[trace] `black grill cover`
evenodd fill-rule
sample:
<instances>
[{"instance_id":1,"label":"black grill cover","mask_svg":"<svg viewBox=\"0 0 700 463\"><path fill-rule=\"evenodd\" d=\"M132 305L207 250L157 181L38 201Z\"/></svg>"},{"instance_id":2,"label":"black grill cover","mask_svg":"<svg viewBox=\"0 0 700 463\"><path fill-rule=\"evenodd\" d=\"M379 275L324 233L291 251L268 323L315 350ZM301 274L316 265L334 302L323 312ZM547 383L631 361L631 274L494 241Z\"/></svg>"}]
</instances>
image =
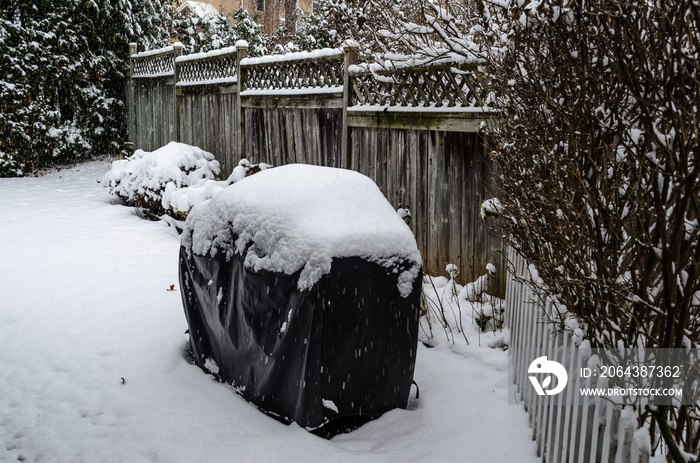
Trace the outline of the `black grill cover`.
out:
<instances>
[{"instance_id":1,"label":"black grill cover","mask_svg":"<svg viewBox=\"0 0 700 463\"><path fill-rule=\"evenodd\" d=\"M349 417L376 417L394 408L406 408L412 382L416 355L421 277L415 278L411 295L402 298L397 288L397 277L404 269L390 268L356 257L334 258L330 271L309 289L301 291L297 286L300 271L291 275L244 268L244 256L235 253L228 261L223 254L199 256L183 247L180 251L179 272L184 307L189 326L190 342L196 363L225 382L232 384L242 396L265 412L285 422L295 422L310 431Z\"/></svg>"}]
</instances>

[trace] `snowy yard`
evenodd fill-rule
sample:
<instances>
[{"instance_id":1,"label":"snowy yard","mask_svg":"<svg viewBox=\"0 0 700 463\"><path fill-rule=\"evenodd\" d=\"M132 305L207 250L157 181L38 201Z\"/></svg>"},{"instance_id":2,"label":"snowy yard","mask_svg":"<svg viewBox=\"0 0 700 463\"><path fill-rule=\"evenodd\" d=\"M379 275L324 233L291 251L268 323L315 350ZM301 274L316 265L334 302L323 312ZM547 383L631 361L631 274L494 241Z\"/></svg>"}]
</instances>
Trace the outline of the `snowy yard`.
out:
<instances>
[{"instance_id":1,"label":"snowy yard","mask_svg":"<svg viewBox=\"0 0 700 463\"><path fill-rule=\"evenodd\" d=\"M0 231L0 294L0 336L3 348L0 357L0 460L14 461L93 462L189 461L420 462L464 462L539 461L523 407L507 404L507 353L473 344L454 349L446 341L431 349L419 345L415 377L422 396L413 410L394 410L351 433L325 441L294 425L285 426L261 413L238 396L231 387L218 383L183 357L187 326L180 298L177 269L179 236L163 222L148 222L137 217L133 209L118 204L97 181L109 168L107 161L97 161L37 178L0 179L0 197L3 215Z\"/></svg>"}]
</instances>

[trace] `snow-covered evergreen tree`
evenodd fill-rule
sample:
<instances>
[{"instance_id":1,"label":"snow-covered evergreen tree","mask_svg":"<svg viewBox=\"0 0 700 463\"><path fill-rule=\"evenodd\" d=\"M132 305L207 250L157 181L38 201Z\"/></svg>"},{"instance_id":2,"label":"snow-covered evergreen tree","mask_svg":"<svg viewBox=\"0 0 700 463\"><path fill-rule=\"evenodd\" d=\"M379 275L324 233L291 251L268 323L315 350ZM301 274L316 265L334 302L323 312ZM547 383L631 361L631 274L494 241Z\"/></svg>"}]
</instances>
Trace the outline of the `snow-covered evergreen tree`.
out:
<instances>
[{"instance_id":1,"label":"snow-covered evergreen tree","mask_svg":"<svg viewBox=\"0 0 700 463\"><path fill-rule=\"evenodd\" d=\"M128 42L137 33L144 43L164 42L168 37L167 3L142 0L93 0L82 2L63 0L35 0L30 2L20 2L8 8L0 9L0 122L0 176L22 175L42 167L75 160L87 156L120 152L125 135L124 80L128 63Z\"/></svg>"},{"instance_id":2,"label":"snow-covered evergreen tree","mask_svg":"<svg viewBox=\"0 0 700 463\"><path fill-rule=\"evenodd\" d=\"M121 2L120 9L123 13L124 20L129 41L137 44L139 50L146 50L159 48L168 45L171 41L171 36L173 9L170 1L166 0L118 0Z\"/></svg>"},{"instance_id":3,"label":"snow-covered evergreen tree","mask_svg":"<svg viewBox=\"0 0 700 463\"><path fill-rule=\"evenodd\" d=\"M366 21L363 9L352 0L321 0L316 2L312 13L305 14L302 10L298 10L295 32L291 36L285 28L279 28L270 36L270 46L271 52L276 54L299 51L310 51L315 49L339 47L346 39L358 39L366 42L367 28L362 28Z\"/></svg>"},{"instance_id":4,"label":"snow-covered evergreen tree","mask_svg":"<svg viewBox=\"0 0 700 463\"><path fill-rule=\"evenodd\" d=\"M233 21L239 38L245 40L249 43L249 56L261 56L268 53L268 36L263 33L261 26L257 21L257 16L251 16L245 8L240 8L230 16Z\"/></svg>"},{"instance_id":5,"label":"snow-covered evergreen tree","mask_svg":"<svg viewBox=\"0 0 700 463\"><path fill-rule=\"evenodd\" d=\"M186 53L198 53L233 46L240 38L249 42L249 55L254 56L259 56L266 53L266 37L262 34L260 25L256 21L255 17L251 16L245 9L240 8L228 17L217 14L208 15L204 17L192 16L173 20L173 33L185 46Z\"/></svg>"}]
</instances>

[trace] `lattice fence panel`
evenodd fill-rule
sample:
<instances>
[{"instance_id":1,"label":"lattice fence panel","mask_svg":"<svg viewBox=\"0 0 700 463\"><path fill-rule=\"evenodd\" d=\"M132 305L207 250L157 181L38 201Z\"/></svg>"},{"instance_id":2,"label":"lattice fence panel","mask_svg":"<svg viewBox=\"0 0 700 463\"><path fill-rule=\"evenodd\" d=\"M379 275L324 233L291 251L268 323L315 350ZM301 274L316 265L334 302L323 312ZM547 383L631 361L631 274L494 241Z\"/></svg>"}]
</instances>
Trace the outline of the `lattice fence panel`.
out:
<instances>
[{"instance_id":1,"label":"lattice fence panel","mask_svg":"<svg viewBox=\"0 0 700 463\"><path fill-rule=\"evenodd\" d=\"M487 92L483 86L480 76L473 67L443 66L432 66L423 68L407 69L390 72L375 73L365 72L351 74L352 97L351 106L364 105L396 106L411 107L428 106L452 108L457 107L469 108L486 106L485 102Z\"/></svg>"},{"instance_id":2,"label":"lattice fence panel","mask_svg":"<svg viewBox=\"0 0 700 463\"><path fill-rule=\"evenodd\" d=\"M343 55L337 56L305 59L296 61L284 61L242 65L241 69L245 69L246 74L245 89L298 89L343 86Z\"/></svg>"},{"instance_id":3,"label":"lattice fence panel","mask_svg":"<svg viewBox=\"0 0 700 463\"><path fill-rule=\"evenodd\" d=\"M153 76L170 75L174 74L174 56L172 51L161 54L150 56L133 58L134 70L133 77L146 77Z\"/></svg>"},{"instance_id":4,"label":"lattice fence panel","mask_svg":"<svg viewBox=\"0 0 700 463\"><path fill-rule=\"evenodd\" d=\"M233 52L232 54L222 55L199 60L184 60L178 62L178 79L180 83L193 83L236 78L237 55Z\"/></svg>"}]
</instances>

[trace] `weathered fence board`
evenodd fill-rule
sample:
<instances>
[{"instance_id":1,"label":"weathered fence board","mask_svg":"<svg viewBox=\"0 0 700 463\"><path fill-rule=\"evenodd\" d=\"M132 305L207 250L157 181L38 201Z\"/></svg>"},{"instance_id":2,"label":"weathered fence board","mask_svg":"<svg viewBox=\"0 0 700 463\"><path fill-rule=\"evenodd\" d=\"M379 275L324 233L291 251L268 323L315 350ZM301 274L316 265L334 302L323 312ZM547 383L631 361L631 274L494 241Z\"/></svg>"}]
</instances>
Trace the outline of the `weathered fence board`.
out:
<instances>
[{"instance_id":1,"label":"weathered fence board","mask_svg":"<svg viewBox=\"0 0 700 463\"><path fill-rule=\"evenodd\" d=\"M133 95L135 108L133 125L134 129L133 139L138 141L138 147L147 150L154 150L175 139L175 120L174 113L175 107L173 79L163 78L158 79L138 79L133 86Z\"/></svg>"},{"instance_id":2,"label":"weathered fence board","mask_svg":"<svg viewBox=\"0 0 700 463\"><path fill-rule=\"evenodd\" d=\"M276 108L246 108L243 111L246 127L245 136L246 156L257 162L264 162L274 165L294 163L303 163L336 167L343 167L342 162L337 155L340 150L340 130L342 112L334 109Z\"/></svg>"},{"instance_id":3,"label":"weathered fence board","mask_svg":"<svg viewBox=\"0 0 700 463\"><path fill-rule=\"evenodd\" d=\"M373 178L390 202L397 207L404 206L409 208L412 214L412 228L420 247L424 251L424 262L428 271L434 274L442 274L447 263L454 263L463 271L465 280L471 281L485 272L486 263L493 262L499 269L504 267L500 241L487 233L480 217L480 204L486 199L485 184L489 178L488 164L484 159L483 142L477 133L353 127L350 131L351 150L350 168ZM506 281L500 280L501 290Z\"/></svg>"},{"instance_id":4,"label":"weathered fence board","mask_svg":"<svg viewBox=\"0 0 700 463\"><path fill-rule=\"evenodd\" d=\"M230 88L222 89L210 86L202 87L189 87L179 88L177 93L179 114L179 141L199 147L210 152L215 153L220 163L223 176L228 176L240 158L237 151L236 129L237 125L237 112L235 107L236 95Z\"/></svg>"}]
</instances>

